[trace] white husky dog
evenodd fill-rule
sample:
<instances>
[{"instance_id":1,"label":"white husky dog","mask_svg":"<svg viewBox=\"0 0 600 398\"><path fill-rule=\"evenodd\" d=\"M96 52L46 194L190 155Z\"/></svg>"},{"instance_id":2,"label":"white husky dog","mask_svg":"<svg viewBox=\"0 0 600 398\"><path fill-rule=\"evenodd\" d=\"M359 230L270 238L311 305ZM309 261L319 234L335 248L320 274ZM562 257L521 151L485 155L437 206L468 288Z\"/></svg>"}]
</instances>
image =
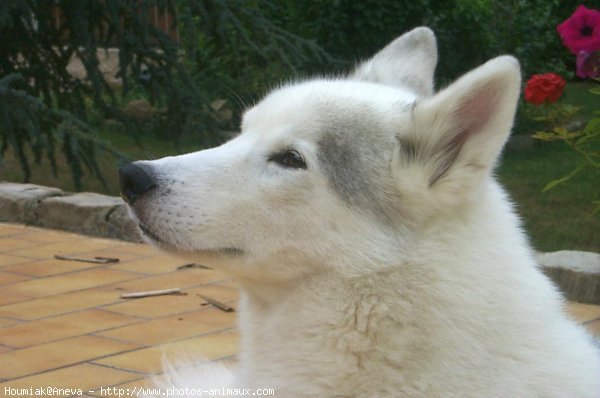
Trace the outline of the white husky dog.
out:
<instances>
[{"instance_id":1,"label":"white husky dog","mask_svg":"<svg viewBox=\"0 0 600 398\"><path fill-rule=\"evenodd\" d=\"M239 362L234 370L207 367L176 369L163 380L165 387L208 389L214 387L274 388L277 396L508 397L600 397L600 355L590 336L565 315L563 297L539 269L505 192L493 178L493 169L512 127L520 86L519 63L511 56L502 56L485 63L434 95L433 77L437 56L434 34L427 28L416 28L391 43L347 77L310 80L281 86L244 114L240 135L219 147L190 154L131 164L121 170L122 191L149 242L231 274L240 284L239 327L241 335Z\"/></svg>"}]
</instances>

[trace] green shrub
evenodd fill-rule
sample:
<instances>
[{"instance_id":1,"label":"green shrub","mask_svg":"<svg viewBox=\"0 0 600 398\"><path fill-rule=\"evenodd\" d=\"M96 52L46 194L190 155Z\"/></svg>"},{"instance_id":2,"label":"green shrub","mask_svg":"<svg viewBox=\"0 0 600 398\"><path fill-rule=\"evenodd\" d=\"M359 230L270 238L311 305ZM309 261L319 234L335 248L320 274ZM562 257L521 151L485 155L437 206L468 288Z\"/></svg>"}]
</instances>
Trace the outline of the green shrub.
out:
<instances>
[{"instance_id":1,"label":"green shrub","mask_svg":"<svg viewBox=\"0 0 600 398\"><path fill-rule=\"evenodd\" d=\"M440 54L440 61L437 72L440 82L448 81L494 56L505 54L514 54L519 58L526 74L545 70L559 72L570 70L570 65L564 65L568 55L557 40L556 25L573 12L579 1L567 0L519 0L510 2L498 0L451 0L387 1L367 0L363 1L341 0L330 1L314 0L297 1L289 0L284 2L287 7L277 11L286 15L281 18L289 29L302 36L313 39L334 57L350 62L367 57L397 36L417 26L426 25L435 30Z\"/></svg>"}]
</instances>

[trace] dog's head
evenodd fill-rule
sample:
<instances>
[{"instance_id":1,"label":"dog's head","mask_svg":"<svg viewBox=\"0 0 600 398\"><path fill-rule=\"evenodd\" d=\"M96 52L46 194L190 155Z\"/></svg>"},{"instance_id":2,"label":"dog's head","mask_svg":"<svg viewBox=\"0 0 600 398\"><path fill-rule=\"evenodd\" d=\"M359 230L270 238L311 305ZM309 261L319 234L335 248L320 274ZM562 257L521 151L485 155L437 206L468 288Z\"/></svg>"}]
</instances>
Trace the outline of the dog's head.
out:
<instances>
[{"instance_id":1,"label":"dog's head","mask_svg":"<svg viewBox=\"0 0 600 398\"><path fill-rule=\"evenodd\" d=\"M429 28L418 28L395 40L347 77L312 80L281 86L244 114L240 135L219 147L186 155L133 163L121 169L122 194L130 206L148 240L167 250L177 251L203 262L228 268L236 273L259 278L292 278L320 267L340 269L352 273L388 265L390 252L401 253L432 219L453 217L479 200L497 157L511 129L520 83L519 65L514 58L506 56L497 58L470 72L442 91L433 95L433 75L437 58L435 39Z\"/></svg>"}]
</instances>

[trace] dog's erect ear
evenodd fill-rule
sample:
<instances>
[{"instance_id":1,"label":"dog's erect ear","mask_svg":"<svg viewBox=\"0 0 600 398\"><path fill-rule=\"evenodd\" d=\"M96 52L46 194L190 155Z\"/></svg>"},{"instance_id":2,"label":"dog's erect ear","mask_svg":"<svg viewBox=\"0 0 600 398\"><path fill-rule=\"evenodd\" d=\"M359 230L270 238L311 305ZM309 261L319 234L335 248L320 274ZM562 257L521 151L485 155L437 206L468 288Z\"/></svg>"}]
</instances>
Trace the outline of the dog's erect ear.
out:
<instances>
[{"instance_id":1,"label":"dog's erect ear","mask_svg":"<svg viewBox=\"0 0 600 398\"><path fill-rule=\"evenodd\" d=\"M349 79L354 79L384 84L394 86L401 86L410 89L420 96L430 96L433 92L433 86L434 72L437 61L437 48L434 33L429 28L419 27L399 37L389 44L369 60L361 63L351 75Z\"/></svg>"},{"instance_id":2,"label":"dog's erect ear","mask_svg":"<svg viewBox=\"0 0 600 398\"><path fill-rule=\"evenodd\" d=\"M429 175L429 186L433 188L436 184L455 183L464 188L492 169L511 131L520 89L520 70L518 61L510 56L501 56L490 61L463 76L454 83L432 97L424 99L416 104L413 114L414 127L411 132L412 137L400 138L400 148L409 148L409 153L418 160L426 162Z\"/></svg>"}]
</instances>

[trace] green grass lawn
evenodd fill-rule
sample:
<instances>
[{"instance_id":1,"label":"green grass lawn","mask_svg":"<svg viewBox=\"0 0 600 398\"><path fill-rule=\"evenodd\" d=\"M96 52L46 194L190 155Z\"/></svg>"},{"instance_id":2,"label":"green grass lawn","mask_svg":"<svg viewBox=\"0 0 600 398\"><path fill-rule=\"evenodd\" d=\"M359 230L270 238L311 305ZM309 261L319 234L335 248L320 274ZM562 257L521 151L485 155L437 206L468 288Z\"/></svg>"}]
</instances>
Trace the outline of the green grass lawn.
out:
<instances>
[{"instance_id":1,"label":"green grass lawn","mask_svg":"<svg viewBox=\"0 0 600 398\"><path fill-rule=\"evenodd\" d=\"M511 195L535 248L542 251L549 251L567 249L587 250L600 252L600 215L591 215L594 206L590 201L600 199L600 173L590 167L569 181L546 192L541 192L547 183L563 176L576 167L580 160L577 154L561 142L536 144L531 148L505 152L497 174L500 180Z\"/></svg>"}]
</instances>

